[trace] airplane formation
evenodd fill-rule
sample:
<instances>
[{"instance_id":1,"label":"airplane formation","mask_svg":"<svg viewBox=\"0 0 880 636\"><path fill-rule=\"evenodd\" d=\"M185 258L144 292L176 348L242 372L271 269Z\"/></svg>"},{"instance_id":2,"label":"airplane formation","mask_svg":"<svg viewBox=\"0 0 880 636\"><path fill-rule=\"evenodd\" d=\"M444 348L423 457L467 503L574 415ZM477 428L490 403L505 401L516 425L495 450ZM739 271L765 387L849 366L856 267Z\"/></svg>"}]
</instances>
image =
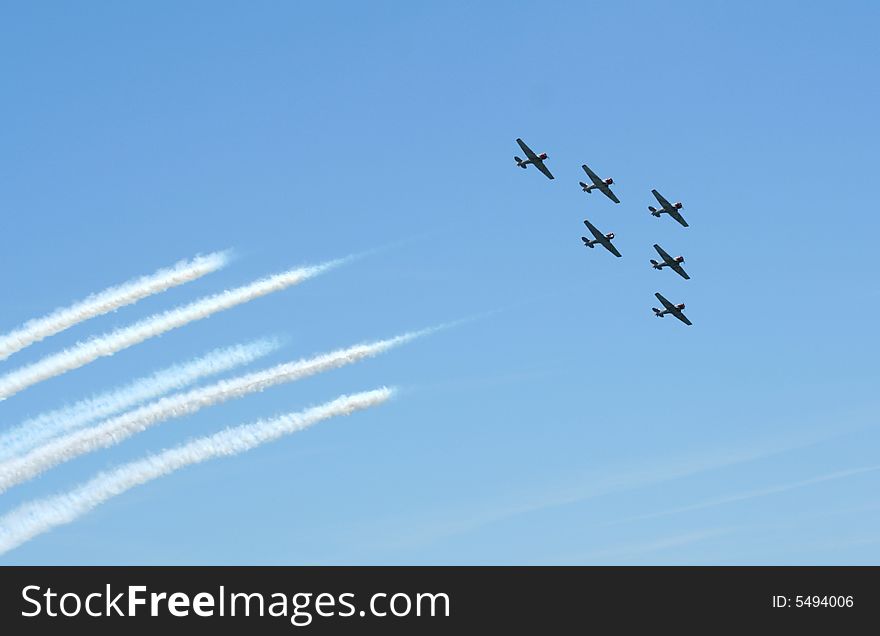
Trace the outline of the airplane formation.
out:
<instances>
[{"instance_id":1,"label":"airplane formation","mask_svg":"<svg viewBox=\"0 0 880 636\"><path fill-rule=\"evenodd\" d=\"M589 179L589 184L583 181L578 182L584 192L590 194L596 189L615 203L619 205L620 201L610 187L615 183L611 177L602 178L584 163L582 169ZM664 214L668 215L683 227L690 227L680 212L683 206L681 202L670 203L656 189L652 189L652 194L660 207L647 206L652 216L659 218ZM537 154L530 149L521 138L515 139L527 158L514 157L517 166L525 170L530 164L550 179L555 178L544 162L549 158L546 152ZM672 257L656 242L653 246L660 260L650 259L651 267L659 271L667 267L686 280L691 279L682 266L685 261L683 256ZM585 236L580 237L584 246L592 249L599 244L617 257L623 256L612 243L615 236L613 232L603 233L585 218L584 224L592 235L592 239ZM693 323L684 315L685 303L674 304L658 292L654 294L664 308L651 307L655 316L662 318L667 315L673 316L688 326Z\"/></svg>"}]
</instances>

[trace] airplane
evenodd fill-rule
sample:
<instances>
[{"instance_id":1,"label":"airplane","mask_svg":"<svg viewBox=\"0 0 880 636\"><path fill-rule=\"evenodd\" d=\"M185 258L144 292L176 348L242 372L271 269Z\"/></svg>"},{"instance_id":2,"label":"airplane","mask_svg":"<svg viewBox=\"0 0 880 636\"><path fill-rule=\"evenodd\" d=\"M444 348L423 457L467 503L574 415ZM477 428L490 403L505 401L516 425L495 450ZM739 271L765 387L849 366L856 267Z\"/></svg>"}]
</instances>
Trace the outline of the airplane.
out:
<instances>
[{"instance_id":1,"label":"airplane","mask_svg":"<svg viewBox=\"0 0 880 636\"><path fill-rule=\"evenodd\" d=\"M582 240L585 246L592 249L596 243L601 244L613 254L618 257L622 257L620 253L617 249L611 242L614 237L614 233L609 233L604 235L594 226L587 220L584 220L584 223L596 239L590 240L585 237L581 237Z\"/></svg>"},{"instance_id":2,"label":"airplane","mask_svg":"<svg viewBox=\"0 0 880 636\"><path fill-rule=\"evenodd\" d=\"M680 265L686 261L683 256L672 257L657 244L652 245L663 260L663 263L652 259L650 261L654 269L660 270L664 267L668 266L685 279L691 279L685 271Z\"/></svg>"},{"instance_id":3,"label":"airplane","mask_svg":"<svg viewBox=\"0 0 880 636\"><path fill-rule=\"evenodd\" d=\"M652 309L657 317L663 318L662 317L667 314L671 314L687 325L692 325L691 321L684 315L683 311L685 307L684 303L674 305L665 298L659 293L655 293L655 295L665 308L662 310L652 307Z\"/></svg>"},{"instance_id":4,"label":"airplane","mask_svg":"<svg viewBox=\"0 0 880 636\"><path fill-rule=\"evenodd\" d=\"M651 191L661 206L662 209L659 210L652 206L647 206L652 215L659 218L661 214L666 213L668 214L684 227L688 227L687 223L679 212L679 210L683 207L681 202L678 202L671 204L655 189Z\"/></svg>"},{"instance_id":5,"label":"airplane","mask_svg":"<svg viewBox=\"0 0 880 636\"><path fill-rule=\"evenodd\" d=\"M547 153L541 153L540 155L536 155L519 137L516 141L528 158L524 160L517 156L514 157L517 165L525 170L528 164L534 165L534 166L550 179L554 179L554 177L543 163L548 157Z\"/></svg>"},{"instance_id":6,"label":"airplane","mask_svg":"<svg viewBox=\"0 0 880 636\"><path fill-rule=\"evenodd\" d=\"M588 185L583 182L579 182L584 192L589 193L594 189L598 189L610 199L616 203L620 203L620 201L617 197L611 190L609 186L615 182L610 177L603 180L585 164L581 166L582 168L592 181L592 185Z\"/></svg>"}]
</instances>

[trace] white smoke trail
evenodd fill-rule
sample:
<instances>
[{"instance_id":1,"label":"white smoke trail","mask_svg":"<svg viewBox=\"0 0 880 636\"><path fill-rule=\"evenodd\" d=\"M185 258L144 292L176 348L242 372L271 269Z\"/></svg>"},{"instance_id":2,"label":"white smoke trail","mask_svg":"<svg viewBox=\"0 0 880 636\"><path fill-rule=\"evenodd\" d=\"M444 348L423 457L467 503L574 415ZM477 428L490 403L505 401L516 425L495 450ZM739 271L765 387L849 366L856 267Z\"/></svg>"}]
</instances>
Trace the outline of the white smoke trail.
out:
<instances>
[{"instance_id":1,"label":"white smoke trail","mask_svg":"<svg viewBox=\"0 0 880 636\"><path fill-rule=\"evenodd\" d=\"M175 365L134 381L121 387L65 407L44 413L25 421L0 436L0 460L5 460L30 450L61 434L82 428L101 419L124 411L137 405L175 390L183 389L201 379L222 373L238 366L245 365L276 350L281 345L277 339L263 339L226 348L217 349L189 362Z\"/></svg>"},{"instance_id":2,"label":"white smoke trail","mask_svg":"<svg viewBox=\"0 0 880 636\"><path fill-rule=\"evenodd\" d=\"M58 464L101 448L109 447L164 420L185 416L212 405L262 390L281 383L290 382L377 355L433 330L406 334L390 339L362 344L294 362L277 365L268 369L220 381L214 384L171 395L102 422L93 427L81 430L53 440L25 454L0 464L0 493Z\"/></svg>"},{"instance_id":3,"label":"white smoke trail","mask_svg":"<svg viewBox=\"0 0 880 636\"><path fill-rule=\"evenodd\" d=\"M8 334L0 335L0 360L4 360L14 353L47 337L51 336L89 319L115 310L149 296L194 280L223 267L228 263L229 255L225 251L197 257L189 261L180 261L173 266L94 294L68 307L58 309L44 317L31 320Z\"/></svg>"},{"instance_id":4,"label":"white smoke trail","mask_svg":"<svg viewBox=\"0 0 880 636\"><path fill-rule=\"evenodd\" d=\"M132 488L187 466L216 458L236 455L329 418L344 415L381 404L393 395L393 389L383 388L338 398L322 405L303 411L228 429L120 466L108 472L102 473L68 492L26 503L0 517L0 555L15 548L28 540L57 526L71 522L113 497L123 493Z\"/></svg>"},{"instance_id":5,"label":"white smoke trail","mask_svg":"<svg viewBox=\"0 0 880 636\"><path fill-rule=\"evenodd\" d=\"M0 377L0 399L4 399L34 384L83 366L103 356L108 356L158 335L221 311L297 284L343 263L345 259L314 266L294 269L265 278L244 286L203 298L186 305L151 316L134 324L97 337Z\"/></svg>"}]
</instances>

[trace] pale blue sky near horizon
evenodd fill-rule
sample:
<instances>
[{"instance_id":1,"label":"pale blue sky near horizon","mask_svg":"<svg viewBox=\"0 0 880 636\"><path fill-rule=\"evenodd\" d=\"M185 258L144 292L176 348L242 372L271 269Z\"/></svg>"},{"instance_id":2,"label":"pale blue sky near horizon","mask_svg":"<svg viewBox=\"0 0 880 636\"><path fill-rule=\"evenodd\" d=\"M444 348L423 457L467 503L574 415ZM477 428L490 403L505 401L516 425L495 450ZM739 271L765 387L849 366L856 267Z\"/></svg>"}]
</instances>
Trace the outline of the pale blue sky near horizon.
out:
<instances>
[{"instance_id":1,"label":"pale blue sky near horizon","mask_svg":"<svg viewBox=\"0 0 880 636\"><path fill-rule=\"evenodd\" d=\"M878 143L877 4L851 1L830 5L792 2L444 3L129 2L0 4L0 116L4 129L0 165L0 333L86 295L199 253L231 248L236 258L226 269L46 339L0 363L3 374L67 346L165 309L284 269L364 252L364 257L300 285L194 323L29 389L0 403L0 428L222 346L270 335L286 336L286 346L252 368L452 321L472 319L365 362L171 420L106 451L82 457L0 496L0 512L79 483L101 470L227 426L304 408L346 393L388 385L400 390L388 405L325 423L240 456L191 467L138 488L0 557L7 564L879 564L880 552L877 235L880 225L874 206ZM621 205L579 190L582 162L614 178ZM548 155L554 181L514 165L517 136ZM652 187L683 204L688 229L648 214ZM685 258L690 281L649 268L655 242ZM584 217L615 237L623 258L581 246ZM655 291L686 305L693 327L651 315Z\"/></svg>"}]
</instances>

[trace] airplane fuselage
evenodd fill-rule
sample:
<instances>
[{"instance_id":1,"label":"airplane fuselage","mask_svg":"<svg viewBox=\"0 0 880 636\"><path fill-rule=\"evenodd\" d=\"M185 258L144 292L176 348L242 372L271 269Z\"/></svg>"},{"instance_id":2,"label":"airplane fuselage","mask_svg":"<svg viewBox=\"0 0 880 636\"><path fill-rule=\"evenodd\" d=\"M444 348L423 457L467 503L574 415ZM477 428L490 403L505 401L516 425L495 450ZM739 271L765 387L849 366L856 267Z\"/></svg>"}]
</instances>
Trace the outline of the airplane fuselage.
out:
<instances>
[{"instance_id":1,"label":"airplane fuselage","mask_svg":"<svg viewBox=\"0 0 880 636\"><path fill-rule=\"evenodd\" d=\"M680 202L677 202L668 207L663 205L660 209L658 209L652 206L647 206L652 215L658 217L663 213L670 214L674 212L679 212L683 206Z\"/></svg>"},{"instance_id":2,"label":"airplane fuselage","mask_svg":"<svg viewBox=\"0 0 880 636\"><path fill-rule=\"evenodd\" d=\"M514 157L517 165L518 166L524 169L529 165L534 165L539 162L543 164L543 161L547 159L548 157L547 153L542 153L539 155L537 155L537 161L532 159L523 159L517 156Z\"/></svg>"},{"instance_id":3,"label":"airplane fuselage","mask_svg":"<svg viewBox=\"0 0 880 636\"><path fill-rule=\"evenodd\" d=\"M661 310L657 308L651 307L657 317L661 318L669 314L676 314L672 310L665 308ZM676 305L675 308L678 312L682 312L686 306L682 303L683 304Z\"/></svg>"},{"instance_id":4,"label":"airplane fuselage","mask_svg":"<svg viewBox=\"0 0 880 636\"><path fill-rule=\"evenodd\" d=\"M604 236L604 240L600 238L596 238L591 240L585 238L587 237L582 237L584 244L588 247L592 248L595 244L600 243L606 246L611 245L611 240L614 239L614 233L609 233Z\"/></svg>"},{"instance_id":5,"label":"airplane fuselage","mask_svg":"<svg viewBox=\"0 0 880 636\"><path fill-rule=\"evenodd\" d=\"M676 264L680 265L685 262L683 257L676 257L673 262L669 262L665 260L665 259L661 262L651 259L651 264L654 269L661 270L665 267L671 267Z\"/></svg>"},{"instance_id":6,"label":"airplane fuselage","mask_svg":"<svg viewBox=\"0 0 880 636\"><path fill-rule=\"evenodd\" d=\"M614 183L612 178L606 178L601 184L595 183L589 185L583 182L579 182L584 192L590 193L592 190L597 189L604 190Z\"/></svg>"}]
</instances>

